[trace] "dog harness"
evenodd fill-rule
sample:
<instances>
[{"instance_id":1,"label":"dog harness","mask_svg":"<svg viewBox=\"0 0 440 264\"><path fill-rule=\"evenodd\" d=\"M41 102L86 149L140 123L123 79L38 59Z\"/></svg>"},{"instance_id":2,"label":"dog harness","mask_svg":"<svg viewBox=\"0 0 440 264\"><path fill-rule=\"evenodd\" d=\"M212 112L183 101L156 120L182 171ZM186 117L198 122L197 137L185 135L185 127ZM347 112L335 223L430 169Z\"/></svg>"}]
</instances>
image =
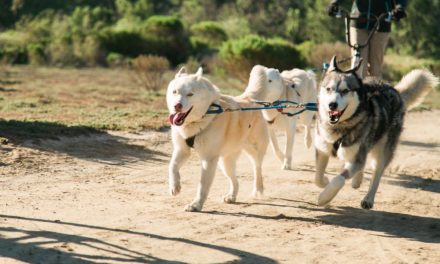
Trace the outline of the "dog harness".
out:
<instances>
[{"instance_id":1,"label":"dog harness","mask_svg":"<svg viewBox=\"0 0 440 264\"><path fill-rule=\"evenodd\" d=\"M193 136L186 139L185 140L186 143L188 147L193 148L194 146L195 139L196 135Z\"/></svg>"}]
</instances>

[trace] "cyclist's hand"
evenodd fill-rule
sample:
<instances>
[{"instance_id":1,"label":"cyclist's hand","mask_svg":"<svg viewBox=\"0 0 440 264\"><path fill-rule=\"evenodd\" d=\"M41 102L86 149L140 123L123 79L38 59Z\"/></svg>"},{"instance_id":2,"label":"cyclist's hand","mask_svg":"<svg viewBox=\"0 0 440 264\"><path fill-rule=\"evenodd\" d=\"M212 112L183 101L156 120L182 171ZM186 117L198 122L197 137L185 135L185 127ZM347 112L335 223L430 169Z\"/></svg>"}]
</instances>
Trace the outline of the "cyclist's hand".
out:
<instances>
[{"instance_id":1,"label":"cyclist's hand","mask_svg":"<svg viewBox=\"0 0 440 264\"><path fill-rule=\"evenodd\" d=\"M396 6L392 12L393 19L397 22L401 19L406 17L407 15L403 7L404 6L398 5L396 5Z\"/></svg>"},{"instance_id":2,"label":"cyclist's hand","mask_svg":"<svg viewBox=\"0 0 440 264\"><path fill-rule=\"evenodd\" d=\"M339 6L337 2L332 1L327 8L327 11L328 15L333 17L337 14L339 10Z\"/></svg>"}]
</instances>

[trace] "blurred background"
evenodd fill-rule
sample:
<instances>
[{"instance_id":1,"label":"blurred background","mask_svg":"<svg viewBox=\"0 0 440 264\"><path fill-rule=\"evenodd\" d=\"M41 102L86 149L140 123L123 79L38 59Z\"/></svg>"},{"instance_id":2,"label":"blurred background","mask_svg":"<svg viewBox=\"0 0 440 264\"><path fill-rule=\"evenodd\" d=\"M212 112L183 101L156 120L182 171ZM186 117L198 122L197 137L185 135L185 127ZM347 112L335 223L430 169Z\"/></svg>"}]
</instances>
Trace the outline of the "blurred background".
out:
<instances>
[{"instance_id":1,"label":"blurred background","mask_svg":"<svg viewBox=\"0 0 440 264\"><path fill-rule=\"evenodd\" d=\"M341 58L350 56L350 51L345 43L345 28L343 20L329 17L325 11L329 1L303 0L184 0L1 0L0 5L0 66L0 130L6 131L12 120L26 120L86 126L101 129L158 129L166 127L166 109L164 103L164 91L176 68L185 65L191 72L201 65L211 78L225 93L238 94L244 88L251 67L257 63L283 70L296 67L319 70L323 62L327 62L336 53ZM407 9L408 17L394 24L385 62L384 78L394 83L412 68L427 67L440 76L440 1L409 0ZM438 93L433 93L423 108L439 108Z\"/></svg>"}]
</instances>

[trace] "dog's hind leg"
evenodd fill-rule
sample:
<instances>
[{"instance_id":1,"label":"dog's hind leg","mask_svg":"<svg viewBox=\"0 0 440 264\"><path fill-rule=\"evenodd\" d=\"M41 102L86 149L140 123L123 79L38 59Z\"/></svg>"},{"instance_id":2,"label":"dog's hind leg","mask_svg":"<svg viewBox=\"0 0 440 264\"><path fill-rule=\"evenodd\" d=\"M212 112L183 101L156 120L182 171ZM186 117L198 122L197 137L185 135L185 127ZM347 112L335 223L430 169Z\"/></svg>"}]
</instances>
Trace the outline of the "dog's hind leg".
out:
<instances>
[{"instance_id":1,"label":"dog's hind leg","mask_svg":"<svg viewBox=\"0 0 440 264\"><path fill-rule=\"evenodd\" d=\"M296 127L296 121L292 120L292 122L291 123L289 119L285 133L286 135L286 139L285 154L284 163L282 169L287 170L291 170L292 168L292 164L293 146L295 137Z\"/></svg>"},{"instance_id":2,"label":"dog's hind leg","mask_svg":"<svg viewBox=\"0 0 440 264\"><path fill-rule=\"evenodd\" d=\"M329 156L326 154L316 149L315 154L316 171L315 178L315 183L318 187L323 188L327 185L329 181L327 177L325 175L324 177L325 170L327 166L329 160Z\"/></svg>"},{"instance_id":3,"label":"dog's hind leg","mask_svg":"<svg viewBox=\"0 0 440 264\"><path fill-rule=\"evenodd\" d=\"M360 170L362 171L360 171L353 177L352 182L352 188L357 189L359 188L363 180L363 169Z\"/></svg>"},{"instance_id":4,"label":"dog's hind leg","mask_svg":"<svg viewBox=\"0 0 440 264\"><path fill-rule=\"evenodd\" d=\"M169 190L170 194L174 196L180 193L180 189L181 191L180 177L180 173L179 171L182 165L183 165L190 155L190 151L189 148L182 147L184 148L175 147L172 156L169 166Z\"/></svg>"},{"instance_id":5,"label":"dog's hind leg","mask_svg":"<svg viewBox=\"0 0 440 264\"><path fill-rule=\"evenodd\" d=\"M236 176L236 161L239 155L240 155L240 151L229 155L220 159L220 166L224 175L229 179L230 188L229 193L224 196L223 201L226 203L235 203L237 195L239 189L239 185Z\"/></svg>"},{"instance_id":6,"label":"dog's hind leg","mask_svg":"<svg viewBox=\"0 0 440 264\"><path fill-rule=\"evenodd\" d=\"M269 128L270 141L273 151L279 160L282 162L284 161L284 155L281 151L279 147L277 138L275 132L276 131L272 128Z\"/></svg>"},{"instance_id":7,"label":"dog's hind leg","mask_svg":"<svg viewBox=\"0 0 440 264\"><path fill-rule=\"evenodd\" d=\"M192 203L186 206L185 211L199 211L202 209L204 202L205 202L215 175L215 171L217 166L218 161L218 157L212 157L208 159L202 159L202 173L200 182L198 188L196 197Z\"/></svg>"},{"instance_id":8,"label":"dog's hind leg","mask_svg":"<svg viewBox=\"0 0 440 264\"><path fill-rule=\"evenodd\" d=\"M265 153L265 151L260 151L256 145L249 145L245 147L245 151L248 155L250 158L253 165L254 179L254 184L253 191L252 193L253 197L258 198L263 196L264 188L263 184L262 167L262 163Z\"/></svg>"},{"instance_id":9,"label":"dog's hind leg","mask_svg":"<svg viewBox=\"0 0 440 264\"><path fill-rule=\"evenodd\" d=\"M312 143L311 128L310 124L306 125L304 125L304 142L306 147L309 148L310 148Z\"/></svg>"},{"instance_id":10,"label":"dog's hind leg","mask_svg":"<svg viewBox=\"0 0 440 264\"><path fill-rule=\"evenodd\" d=\"M371 156L374 173L373 174L367 194L361 202L361 207L364 209L369 209L373 208L375 196L380 182L380 180L386 167L392 159L394 148L386 146L385 142L387 137L386 136L380 140L376 145L371 152Z\"/></svg>"}]
</instances>

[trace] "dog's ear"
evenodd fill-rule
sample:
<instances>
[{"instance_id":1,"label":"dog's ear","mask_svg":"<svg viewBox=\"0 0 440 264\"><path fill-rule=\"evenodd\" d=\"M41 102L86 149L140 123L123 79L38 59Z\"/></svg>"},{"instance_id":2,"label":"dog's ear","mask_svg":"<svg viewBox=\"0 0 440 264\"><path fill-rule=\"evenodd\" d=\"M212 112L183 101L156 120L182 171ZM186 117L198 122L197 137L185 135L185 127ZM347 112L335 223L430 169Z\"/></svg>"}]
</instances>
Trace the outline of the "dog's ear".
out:
<instances>
[{"instance_id":1,"label":"dog's ear","mask_svg":"<svg viewBox=\"0 0 440 264\"><path fill-rule=\"evenodd\" d=\"M176 73L175 78L177 78L181 76L182 75L187 74L186 68L183 66L184 67L180 67L182 68Z\"/></svg>"},{"instance_id":2,"label":"dog's ear","mask_svg":"<svg viewBox=\"0 0 440 264\"><path fill-rule=\"evenodd\" d=\"M203 74L203 68L201 67L199 67L196 73L195 74L195 75L197 78L201 78Z\"/></svg>"},{"instance_id":3,"label":"dog's ear","mask_svg":"<svg viewBox=\"0 0 440 264\"><path fill-rule=\"evenodd\" d=\"M360 59L357 64L358 65L356 65L349 71L352 72L357 72L361 65L362 65L363 60L361 57Z\"/></svg>"},{"instance_id":4,"label":"dog's ear","mask_svg":"<svg viewBox=\"0 0 440 264\"><path fill-rule=\"evenodd\" d=\"M339 69L337 65L336 55L334 56L333 56L330 62L329 67L327 71L328 72L335 71L339 71Z\"/></svg>"}]
</instances>

